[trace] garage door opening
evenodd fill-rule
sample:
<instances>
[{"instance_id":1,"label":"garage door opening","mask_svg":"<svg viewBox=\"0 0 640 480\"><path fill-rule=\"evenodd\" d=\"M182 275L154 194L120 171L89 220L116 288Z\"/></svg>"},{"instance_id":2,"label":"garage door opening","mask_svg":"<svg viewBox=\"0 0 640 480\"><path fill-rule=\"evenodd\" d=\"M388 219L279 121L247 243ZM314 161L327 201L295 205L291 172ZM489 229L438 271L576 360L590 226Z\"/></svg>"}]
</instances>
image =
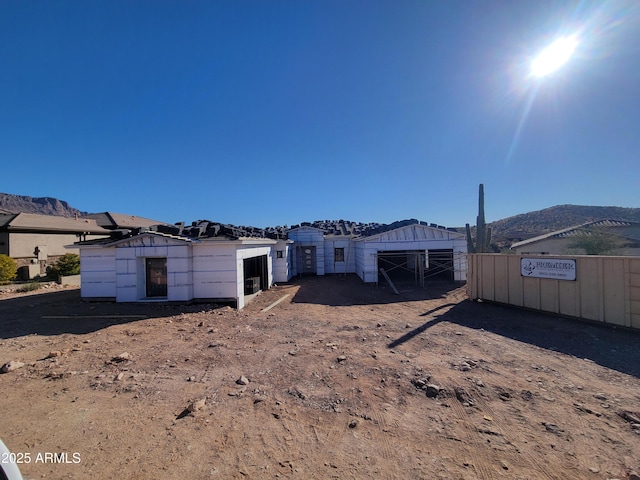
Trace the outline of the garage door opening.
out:
<instances>
[{"instance_id":1,"label":"garage door opening","mask_svg":"<svg viewBox=\"0 0 640 480\"><path fill-rule=\"evenodd\" d=\"M439 249L435 250L427 250L428 266L425 276L428 280L443 281L454 281L454 272L453 249Z\"/></svg>"},{"instance_id":2,"label":"garage door opening","mask_svg":"<svg viewBox=\"0 0 640 480\"><path fill-rule=\"evenodd\" d=\"M269 286L268 281L268 268L267 255L263 255L256 257L248 258L244 259L243 263L244 285L245 283L244 294L247 295L254 294L261 290L267 290Z\"/></svg>"},{"instance_id":3,"label":"garage door opening","mask_svg":"<svg viewBox=\"0 0 640 480\"><path fill-rule=\"evenodd\" d=\"M382 272L383 270L394 283L413 283L424 286L425 256L425 251L379 251L377 255L378 257L378 264L379 282L385 282Z\"/></svg>"},{"instance_id":4,"label":"garage door opening","mask_svg":"<svg viewBox=\"0 0 640 480\"><path fill-rule=\"evenodd\" d=\"M454 281L453 249L437 249L425 251L381 251L377 252L378 262L379 282L386 282L382 273L382 269L394 283L412 283L422 286L429 281Z\"/></svg>"}]
</instances>

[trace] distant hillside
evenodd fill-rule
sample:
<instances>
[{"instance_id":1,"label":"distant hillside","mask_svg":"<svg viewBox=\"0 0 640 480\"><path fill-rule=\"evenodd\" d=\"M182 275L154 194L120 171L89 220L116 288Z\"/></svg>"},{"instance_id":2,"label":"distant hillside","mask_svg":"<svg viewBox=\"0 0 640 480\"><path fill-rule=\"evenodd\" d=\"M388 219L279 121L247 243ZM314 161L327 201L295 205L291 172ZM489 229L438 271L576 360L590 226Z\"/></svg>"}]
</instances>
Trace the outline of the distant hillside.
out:
<instances>
[{"instance_id":1,"label":"distant hillside","mask_svg":"<svg viewBox=\"0 0 640 480\"><path fill-rule=\"evenodd\" d=\"M603 206L560 205L544 209L522 214L496 221L489 224L492 229L492 242L500 247L508 246L513 242L561 229L592 221L604 219L613 219L640 222L640 208L630 208ZM45 197L34 197L0 193L0 213L7 211L13 213L21 212L72 217L77 214L81 216L88 214L70 206L67 202L55 198ZM354 222L341 220L332 222L324 221L313 222L313 226L337 233L344 233L358 227L358 229L365 227L369 229L382 226L378 224L361 224ZM394 227L409 222L418 222L415 220L393 223ZM458 230L464 233L464 228Z\"/></svg>"},{"instance_id":2,"label":"distant hillside","mask_svg":"<svg viewBox=\"0 0 640 480\"><path fill-rule=\"evenodd\" d=\"M502 244L511 240L524 239L592 221L603 219L613 219L640 222L640 208L631 208L604 206L559 205L541 210L531 212L510 217L493 222L489 225L492 229L492 235L495 243Z\"/></svg>"},{"instance_id":3,"label":"distant hillside","mask_svg":"<svg viewBox=\"0 0 640 480\"><path fill-rule=\"evenodd\" d=\"M77 214L81 216L87 213L71 207L67 202L54 198L46 197L34 197L0 193L0 211L6 211L12 213L21 213L19 212L61 216L72 217Z\"/></svg>"}]
</instances>

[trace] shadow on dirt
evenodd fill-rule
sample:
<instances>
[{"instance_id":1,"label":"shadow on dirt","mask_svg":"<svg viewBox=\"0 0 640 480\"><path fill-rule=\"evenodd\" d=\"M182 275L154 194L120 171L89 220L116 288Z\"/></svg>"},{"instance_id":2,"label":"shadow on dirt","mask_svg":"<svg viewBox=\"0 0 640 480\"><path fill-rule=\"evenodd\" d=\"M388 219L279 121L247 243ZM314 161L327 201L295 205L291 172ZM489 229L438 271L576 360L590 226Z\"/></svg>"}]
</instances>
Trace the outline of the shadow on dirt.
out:
<instances>
[{"instance_id":1,"label":"shadow on dirt","mask_svg":"<svg viewBox=\"0 0 640 480\"><path fill-rule=\"evenodd\" d=\"M388 285L364 284L360 278L354 274L345 275L309 276L295 279L290 283L300 286L291 303L306 303L322 305L339 306L388 304L402 302L430 300L446 297L447 293L462 286L451 282L433 282L422 288L416 286L414 282L396 285L400 295L395 294Z\"/></svg>"},{"instance_id":2,"label":"shadow on dirt","mask_svg":"<svg viewBox=\"0 0 640 480\"><path fill-rule=\"evenodd\" d=\"M144 304L105 302L88 302L80 300L80 289L69 290L34 294L0 300L0 338L5 339L34 334L41 335L84 334L100 330L114 325L130 323L150 318L168 317L182 313L199 312L221 307L215 304L194 304L188 305L153 303Z\"/></svg>"},{"instance_id":3,"label":"shadow on dirt","mask_svg":"<svg viewBox=\"0 0 640 480\"><path fill-rule=\"evenodd\" d=\"M436 314L436 317L388 344L388 348L393 348L406 342L441 322L448 322L477 330L482 329L486 331L532 345L580 358L587 359L605 367L640 378L640 332L608 325L599 324L495 304L474 302L465 299L459 303L443 305L429 312L425 312L423 316ZM449 309L438 316L437 311L445 308Z\"/></svg>"}]
</instances>

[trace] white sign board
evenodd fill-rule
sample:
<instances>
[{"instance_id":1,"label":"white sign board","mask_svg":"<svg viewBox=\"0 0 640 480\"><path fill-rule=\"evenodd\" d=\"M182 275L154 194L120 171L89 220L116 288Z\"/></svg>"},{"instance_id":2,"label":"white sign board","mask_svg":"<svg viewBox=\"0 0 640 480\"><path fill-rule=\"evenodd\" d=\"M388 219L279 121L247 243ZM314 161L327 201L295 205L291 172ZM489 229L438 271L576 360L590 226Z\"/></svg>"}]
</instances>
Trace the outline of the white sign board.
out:
<instances>
[{"instance_id":1,"label":"white sign board","mask_svg":"<svg viewBox=\"0 0 640 480\"><path fill-rule=\"evenodd\" d=\"M525 277L546 278L550 279L574 281L576 278L576 259L570 259L536 258L521 258L521 275Z\"/></svg>"}]
</instances>

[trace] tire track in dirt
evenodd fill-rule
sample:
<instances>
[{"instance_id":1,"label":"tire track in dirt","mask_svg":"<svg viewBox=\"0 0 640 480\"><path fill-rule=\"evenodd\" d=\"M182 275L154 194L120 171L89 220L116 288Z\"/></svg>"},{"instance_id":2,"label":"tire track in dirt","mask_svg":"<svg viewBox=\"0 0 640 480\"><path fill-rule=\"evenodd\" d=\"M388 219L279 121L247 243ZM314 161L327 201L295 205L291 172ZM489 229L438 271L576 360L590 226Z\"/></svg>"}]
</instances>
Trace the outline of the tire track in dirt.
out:
<instances>
[{"instance_id":1,"label":"tire track in dirt","mask_svg":"<svg viewBox=\"0 0 640 480\"><path fill-rule=\"evenodd\" d=\"M294 462L290 455L289 442L286 440L291 431L288 425L283 425L280 418L276 419L272 414L264 414L269 416L259 420L261 427L257 432L257 437L261 446L261 451L264 456L267 463L272 465L278 471L284 469L288 474L292 474L294 469ZM308 456L312 457L311 451ZM292 441L297 440L292 437Z\"/></svg>"},{"instance_id":2,"label":"tire track in dirt","mask_svg":"<svg viewBox=\"0 0 640 480\"><path fill-rule=\"evenodd\" d=\"M295 451L304 452L304 458L291 459L306 467L306 472L295 471L296 465L286 464L281 466L289 469L301 478L324 478L331 477L334 471L337 476L347 457L345 453L352 446L348 435L350 415L342 410L345 406L352 404L351 390L345 390L341 377L342 371L331 370L323 373L323 388L319 388L320 392L310 385L302 385L287 389L287 399L280 402L279 411L274 414L283 431L285 443L290 444L289 439L295 444ZM314 377L310 371L302 373L292 370L286 378L295 378ZM336 395L327 396L325 388Z\"/></svg>"},{"instance_id":3,"label":"tire track in dirt","mask_svg":"<svg viewBox=\"0 0 640 480\"><path fill-rule=\"evenodd\" d=\"M465 407L459 402L457 398L452 398L450 402L455 418L459 421L462 426L462 433L465 437L461 439L467 454L469 454L472 460L474 469L478 478L482 480L492 480L496 477L492 473L492 466L489 462L485 461L482 452L484 448L484 443L480 441L481 437L476 428L469 420L469 415L465 409L470 407Z\"/></svg>"},{"instance_id":4,"label":"tire track in dirt","mask_svg":"<svg viewBox=\"0 0 640 480\"><path fill-rule=\"evenodd\" d=\"M316 428L323 423L318 417L318 426L314 425L308 425L303 421L298 421L296 413L289 410L278 419L281 427L281 436L285 444L284 452L292 451L294 446L296 452L304 452L304 458L285 458L278 463L280 467L289 469L294 473L301 477L310 478L317 478L317 473L323 470L327 460L328 445L336 445L339 441L337 436L335 436L332 429L327 437L332 439L331 443L322 440L323 433ZM302 414L303 419L308 415ZM300 470L301 466L304 466L304 470Z\"/></svg>"},{"instance_id":5,"label":"tire track in dirt","mask_svg":"<svg viewBox=\"0 0 640 480\"><path fill-rule=\"evenodd\" d=\"M496 430L511 444L505 432L507 429L501 418L475 390L472 392L475 393L474 400L483 413L491 418L491 426ZM536 468L533 468L544 475L547 480L558 480L558 478L568 478L566 477L558 477L551 472L526 450L522 450L518 449L519 453L523 455L528 463ZM574 480L581 480L577 478Z\"/></svg>"},{"instance_id":6,"label":"tire track in dirt","mask_svg":"<svg viewBox=\"0 0 640 480\"><path fill-rule=\"evenodd\" d=\"M544 366L532 365L538 374L538 378L541 379L540 375L544 373L544 382L553 385L567 381L562 374L563 366L561 362L561 358L548 357ZM573 476L570 471L566 471L561 475L549 470L540 460L526 449L520 452L525 460L547 479L552 480L560 479L577 480L581 480L581 476ZM492 424L506 439L505 431L508 431L502 420L476 390L474 398L477 405L493 419ZM519 351L513 351L509 360L501 359L501 363L503 367L509 367L512 365L525 365L529 357L521 355ZM577 462L574 458L571 462L567 462L566 457L563 457L562 464L567 470L572 470L577 471ZM577 418L577 422L580 426L580 431L587 431L588 426L584 422L583 418Z\"/></svg>"},{"instance_id":7,"label":"tire track in dirt","mask_svg":"<svg viewBox=\"0 0 640 480\"><path fill-rule=\"evenodd\" d=\"M223 434L223 440L224 452L226 452L230 455L224 455L228 461L232 459L228 457L233 457L233 461L226 466L236 470L232 474L234 478L243 478L249 476L251 472L246 464L244 459L241 454L245 450L235 437L242 434L243 430L242 428L236 428L236 421L235 417L230 417L229 426ZM240 426L242 426L242 422L240 422Z\"/></svg>"},{"instance_id":8,"label":"tire track in dirt","mask_svg":"<svg viewBox=\"0 0 640 480\"><path fill-rule=\"evenodd\" d=\"M373 428L379 432L375 436L379 441L377 447L383 459L388 462L393 459L397 459L396 450L391 440L390 429L386 415L381 411L372 406L370 408L371 416L373 420ZM388 474L386 478L392 479L397 477L399 474L397 462L394 462L395 467L393 471ZM397 422L393 422L393 426L397 426ZM390 409L391 405L387 404Z\"/></svg>"}]
</instances>

